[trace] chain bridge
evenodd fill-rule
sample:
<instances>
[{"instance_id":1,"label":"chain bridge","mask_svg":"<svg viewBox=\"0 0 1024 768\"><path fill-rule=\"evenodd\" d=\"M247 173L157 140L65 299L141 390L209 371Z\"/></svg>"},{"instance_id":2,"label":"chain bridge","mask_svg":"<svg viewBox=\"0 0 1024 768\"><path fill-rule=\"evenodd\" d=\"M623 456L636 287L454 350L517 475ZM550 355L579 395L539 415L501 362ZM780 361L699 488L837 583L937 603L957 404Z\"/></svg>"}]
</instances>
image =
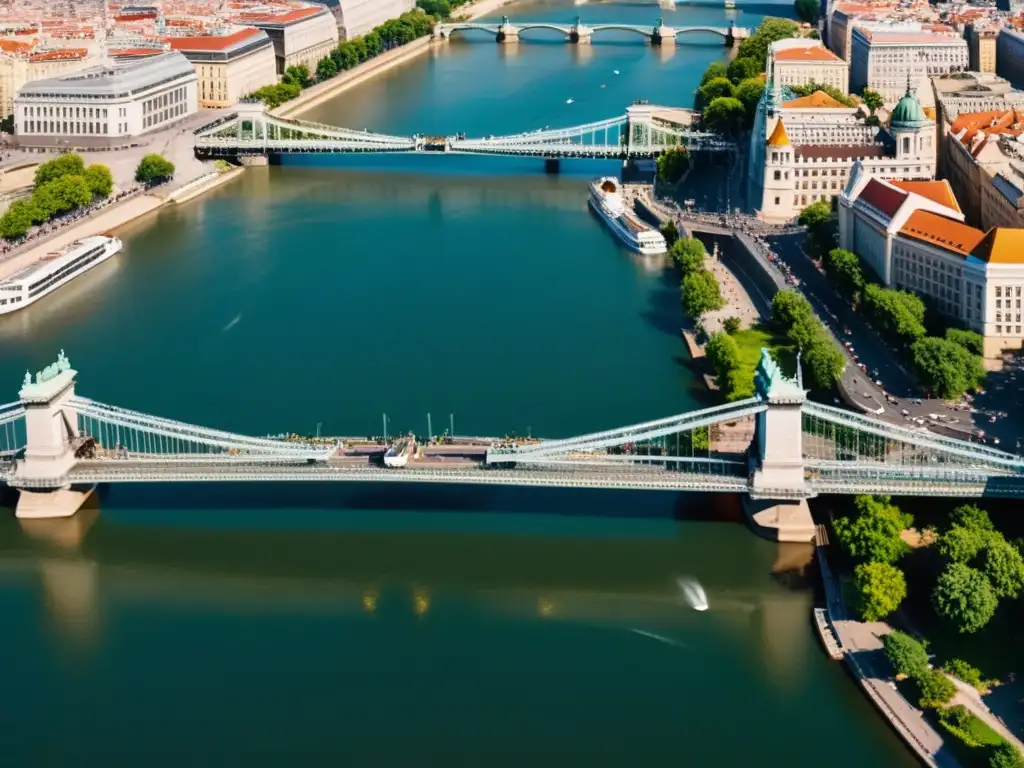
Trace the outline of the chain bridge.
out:
<instances>
[{"instance_id":1,"label":"chain bridge","mask_svg":"<svg viewBox=\"0 0 1024 768\"><path fill-rule=\"evenodd\" d=\"M653 157L683 145L693 151L732 151L736 146L713 133L696 130L680 122L690 118L689 111L640 103L627 107L625 114L613 118L560 129L544 129L504 136L467 139L464 135L433 137L421 136L401 137L272 116L259 102L238 104L238 110L196 130L194 139L195 153L201 159L224 157L240 160L293 153L435 153L541 157L549 159L570 158L596 158L619 159Z\"/></svg>"},{"instance_id":2,"label":"chain bridge","mask_svg":"<svg viewBox=\"0 0 1024 768\"><path fill-rule=\"evenodd\" d=\"M577 44L589 44L595 34L611 31L628 32L642 36L653 45L672 46L680 36L693 34L716 35L723 39L724 44L731 47L750 36L751 32L748 28L737 27L734 23L727 27L698 26L673 27L665 25L663 19L658 19L653 26L622 24L584 24L578 15L573 24L561 24L550 22L512 22L505 16L500 23L488 23L468 21L438 23L432 32L435 38L447 40L456 32L480 31L492 34L498 43L513 43L518 41L523 33L532 30L546 30L561 33L567 41Z\"/></svg>"},{"instance_id":3,"label":"chain bridge","mask_svg":"<svg viewBox=\"0 0 1024 768\"><path fill-rule=\"evenodd\" d=\"M805 500L818 494L868 494L1024 497L1024 457L979 445L900 426L807 400L799 377L787 378L765 350L756 375L756 394L751 398L647 422L561 439L460 438L423 441L409 434L387 446L366 438L251 437L137 412L85 398L75 392L77 373L62 352L55 363L33 377L27 373L17 401L0 406L0 482L21 491L16 514L21 517L72 516L90 489L100 483L178 482L323 481L440 483L738 493L748 497L755 528L772 530L776 539L814 535Z\"/></svg>"}]
</instances>

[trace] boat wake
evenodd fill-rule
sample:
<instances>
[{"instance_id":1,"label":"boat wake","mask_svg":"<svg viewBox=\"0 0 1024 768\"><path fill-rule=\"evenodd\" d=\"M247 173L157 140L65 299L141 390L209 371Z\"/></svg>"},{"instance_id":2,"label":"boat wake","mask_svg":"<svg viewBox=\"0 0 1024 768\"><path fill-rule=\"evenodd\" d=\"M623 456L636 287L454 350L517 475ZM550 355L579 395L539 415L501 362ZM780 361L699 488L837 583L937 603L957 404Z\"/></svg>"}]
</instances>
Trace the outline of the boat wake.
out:
<instances>
[{"instance_id":1,"label":"boat wake","mask_svg":"<svg viewBox=\"0 0 1024 768\"><path fill-rule=\"evenodd\" d=\"M222 332L227 332L232 328L239 323L242 317L241 313L233 318L222 330Z\"/></svg>"},{"instance_id":2,"label":"boat wake","mask_svg":"<svg viewBox=\"0 0 1024 768\"><path fill-rule=\"evenodd\" d=\"M678 577L676 581L681 591L683 598L690 607L696 611L708 611L709 605L706 594L702 586L695 578L689 577Z\"/></svg>"},{"instance_id":3,"label":"boat wake","mask_svg":"<svg viewBox=\"0 0 1024 768\"><path fill-rule=\"evenodd\" d=\"M652 639L671 646L679 648L686 648L686 645L676 640L660 635L635 628L631 628L629 631L635 634Z\"/></svg>"}]
</instances>

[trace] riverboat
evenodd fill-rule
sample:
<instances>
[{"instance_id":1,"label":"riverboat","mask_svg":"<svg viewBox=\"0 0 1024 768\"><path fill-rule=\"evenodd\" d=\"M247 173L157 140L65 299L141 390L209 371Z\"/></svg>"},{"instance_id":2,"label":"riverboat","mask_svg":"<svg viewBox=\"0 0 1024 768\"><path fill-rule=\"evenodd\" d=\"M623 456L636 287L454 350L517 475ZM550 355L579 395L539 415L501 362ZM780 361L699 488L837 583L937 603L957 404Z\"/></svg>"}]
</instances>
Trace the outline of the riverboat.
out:
<instances>
[{"instance_id":1,"label":"riverboat","mask_svg":"<svg viewBox=\"0 0 1024 768\"><path fill-rule=\"evenodd\" d=\"M628 210L620 193L617 179L610 177L602 177L591 183L589 203L594 210L605 222L611 230L627 247L642 254L661 254L667 251L665 239L661 233L647 226Z\"/></svg>"},{"instance_id":2,"label":"riverboat","mask_svg":"<svg viewBox=\"0 0 1024 768\"><path fill-rule=\"evenodd\" d=\"M406 466L415 448L415 441L411 438L402 438L395 442L384 454L384 463L386 467L393 468L401 468Z\"/></svg>"},{"instance_id":3,"label":"riverboat","mask_svg":"<svg viewBox=\"0 0 1024 768\"><path fill-rule=\"evenodd\" d=\"M123 243L116 237L98 235L84 238L73 243L66 249L48 254L41 259L0 282L0 316L25 308L91 269L121 250Z\"/></svg>"}]
</instances>

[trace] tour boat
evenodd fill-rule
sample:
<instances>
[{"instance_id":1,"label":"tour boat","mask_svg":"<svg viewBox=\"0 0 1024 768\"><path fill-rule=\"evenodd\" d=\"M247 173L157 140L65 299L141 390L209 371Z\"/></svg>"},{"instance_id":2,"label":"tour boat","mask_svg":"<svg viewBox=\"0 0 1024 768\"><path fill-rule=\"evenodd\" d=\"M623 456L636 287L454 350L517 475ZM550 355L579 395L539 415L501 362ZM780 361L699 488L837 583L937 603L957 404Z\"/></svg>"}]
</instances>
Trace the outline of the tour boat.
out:
<instances>
[{"instance_id":1,"label":"tour boat","mask_svg":"<svg viewBox=\"0 0 1024 768\"><path fill-rule=\"evenodd\" d=\"M394 443L386 452L384 456L384 463L386 467L393 468L400 468L406 466L412 453L415 449L415 441L410 438L402 438Z\"/></svg>"},{"instance_id":2,"label":"tour boat","mask_svg":"<svg viewBox=\"0 0 1024 768\"><path fill-rule=\"evenodd\" d=\"M64 250L48 254L36 262L0 282L0 315L10 313L28 306L101 263L122 249L122 243L117 237L91 236L75 242Z\"/></svg>"},{"instance_id":3,"label":"tour boat","mask_svg":"<svg viewBox=\"0 0 1024 768\"><path fill-rule=\"evenodd\" d=\"M662 234L646 225L627 209L619 190L618 180L611 177L602 177L591 183L589 201L591 206L620 240L631 249L642 254L661 254L667 251L666 243Z\"/></svg>"}]
</instances>

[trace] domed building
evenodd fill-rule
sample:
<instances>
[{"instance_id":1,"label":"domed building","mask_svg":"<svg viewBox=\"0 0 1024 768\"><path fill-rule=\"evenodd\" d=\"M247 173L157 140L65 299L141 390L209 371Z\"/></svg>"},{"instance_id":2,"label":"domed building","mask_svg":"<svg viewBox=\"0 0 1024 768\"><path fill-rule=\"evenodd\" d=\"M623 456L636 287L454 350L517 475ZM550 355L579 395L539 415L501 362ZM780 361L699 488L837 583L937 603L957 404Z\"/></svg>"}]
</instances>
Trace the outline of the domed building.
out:
<instances>
[{"instance_id":1,"label":"domed building","mask_svg":"<svg viewBox=\"0 0 1024 768\"><path fill-rule=\"evenodd\" d=\"M852 165L859 160L862 173L879 178L931 180L936 174L936 141L935 122L909 88L893 110L888 126L883 126L862 107L850 106L821 91L802 97L785 94L775 83L769 83L758 106L750 141L751 177L751 204L762 218L775 222L792 220L808 205L819 201L831 204L847 186Z\"/></svg>"}]
</instances>

